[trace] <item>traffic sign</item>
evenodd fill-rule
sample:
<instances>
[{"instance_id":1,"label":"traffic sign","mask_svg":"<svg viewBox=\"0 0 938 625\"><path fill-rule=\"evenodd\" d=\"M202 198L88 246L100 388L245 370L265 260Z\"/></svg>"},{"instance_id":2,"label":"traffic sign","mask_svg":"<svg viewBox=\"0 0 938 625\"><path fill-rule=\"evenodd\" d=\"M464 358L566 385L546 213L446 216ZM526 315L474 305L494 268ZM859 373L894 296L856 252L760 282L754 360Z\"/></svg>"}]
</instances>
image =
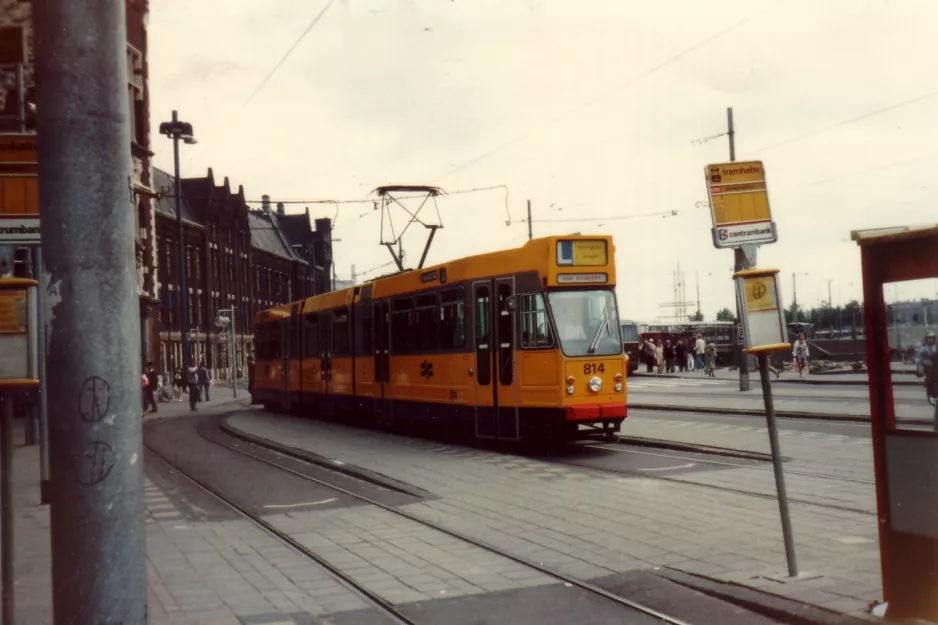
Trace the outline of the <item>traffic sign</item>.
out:
<instances>
[{"instance_id":1,"label":"traffic sign","mask_svg":"<svg viewBox=\"0 0 938 625\"><path fill-rule=\"evenodd\" d=\"M0 244L14 244L27 245L40 243L38 174L36 135L24 133L0 133Z\"/></svg>"},{"instance_id":2,"label":"traffic sign","mask_svg":"<svg viewBox=\"0 0 938 625\"><path fill-rule=\"evenodd\" d=\"M708 164L705 170L713 227L713 240L716 248L732 248L747 244L774 243L778 238L769 205L764 168L761 161Z\"/></svg>"}]
</instances>

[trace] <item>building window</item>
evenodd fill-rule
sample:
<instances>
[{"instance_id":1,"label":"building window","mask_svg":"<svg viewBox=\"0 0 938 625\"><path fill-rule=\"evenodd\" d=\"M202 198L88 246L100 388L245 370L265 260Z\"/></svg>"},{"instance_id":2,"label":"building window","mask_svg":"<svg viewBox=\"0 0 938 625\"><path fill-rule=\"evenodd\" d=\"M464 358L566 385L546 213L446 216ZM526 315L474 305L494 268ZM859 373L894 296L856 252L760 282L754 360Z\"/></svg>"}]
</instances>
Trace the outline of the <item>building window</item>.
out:
<instances>
[{"instance_id":1,"label":"building window","mask_svg":"<svg viewBox=\"0 0 938 625\"><path fill-rule=\"evenodd\" d=\"M140 52L128 45L126 49L127 59L127 69L128 83L127 87L131 135L132 141L140 145L146 145L146 117L144 107L143 82L143 58Z\"/></svg>"}]
</instances>

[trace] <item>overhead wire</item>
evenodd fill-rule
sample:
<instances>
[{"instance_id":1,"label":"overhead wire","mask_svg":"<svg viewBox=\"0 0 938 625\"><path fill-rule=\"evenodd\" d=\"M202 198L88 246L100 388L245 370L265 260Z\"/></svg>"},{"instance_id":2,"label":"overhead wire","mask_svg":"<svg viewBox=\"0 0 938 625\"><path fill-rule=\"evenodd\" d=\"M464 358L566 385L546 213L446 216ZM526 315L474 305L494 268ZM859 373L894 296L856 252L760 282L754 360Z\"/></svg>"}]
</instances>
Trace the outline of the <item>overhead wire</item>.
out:
<instances>
[{"instance_id":1,"label":"overhead wire","mask_svg":"<svg viewBox=\"0 0 938 625\"><path fill-rule=\"evenodd\" d=\"M649 76L676 61L707 45L789 0L778 0L757 11L727 26L710 36L672 55L656 65L587 101L580 104L536 126L496 148L461 164L451 169L438 177L449 176L468 167L497 154L536 133L541 127L553 124L583 109L593 105Z\"/></svg>"},{"instance_id":2,"label":"overhead wire","mask_svg":"<svg viewBox=\"0 0 938 625\"><path fill-rule=\"evenodd\" d=\"M245 101L240 110L244 109L264 87L277 71L289 57L303 40L312 30L321 19L329 8L331 7L335 0L329 0L326 4L314 18L291 46Z\"/></svg>"}]
</instances>

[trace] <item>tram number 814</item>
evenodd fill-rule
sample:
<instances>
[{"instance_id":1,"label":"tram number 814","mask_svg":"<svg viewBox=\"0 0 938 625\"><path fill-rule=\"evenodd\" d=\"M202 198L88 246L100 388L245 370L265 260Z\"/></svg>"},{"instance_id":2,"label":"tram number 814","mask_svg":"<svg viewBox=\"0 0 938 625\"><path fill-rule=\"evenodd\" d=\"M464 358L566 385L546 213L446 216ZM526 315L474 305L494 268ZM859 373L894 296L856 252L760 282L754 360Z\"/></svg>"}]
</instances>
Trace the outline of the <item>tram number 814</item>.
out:
<instances>
[{"instance_id":1,"label":"tram number 814","mask_svg":"<svg viewBox=\"0 0 938 625\"><path fill-rule=\"evenodd\" d=\"M604 364L586 363L583 369L585 375L589 375L599 373L605 373L605 368Z\"/></svg>"}]
</instances>

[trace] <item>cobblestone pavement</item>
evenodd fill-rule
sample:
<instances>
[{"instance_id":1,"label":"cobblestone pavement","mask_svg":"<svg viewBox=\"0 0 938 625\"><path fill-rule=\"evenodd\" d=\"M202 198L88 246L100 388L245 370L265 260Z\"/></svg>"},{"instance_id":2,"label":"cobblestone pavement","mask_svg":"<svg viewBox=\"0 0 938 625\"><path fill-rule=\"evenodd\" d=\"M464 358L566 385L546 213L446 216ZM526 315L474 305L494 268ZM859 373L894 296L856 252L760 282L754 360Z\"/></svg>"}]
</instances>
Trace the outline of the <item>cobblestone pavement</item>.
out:
<instances>
[{"instance_id":1,"label":"cobblestone pavement","mask_svg":"<svg viewBox=\"0 0 938 625\"><path fill-rule=\"evenodd\" d=\"M793 505L792 520L802 569L820 577L783 584L767 579L786 570L776 501L689 484L570 468L553 463L255 411L245 411L231 417L228 424L244 432L372 470L429 491L441 497L404 507L411 513L581 579L590 579L651 566L667 566L720 579L744 583L773 593L839 611L858 614L881 595L876 521L873 515L814 506ZM748 487L748 482L771 483L771 472L738 473L737 487ZM363 567L373 566L377 553L354 554L349 554L364 561ZM337 510L337 530L350 520Z\"/></svg>"},{"instance_id":2,"label":"cobblestone pavement","mask_svg":"<svg viewBox=\"0 0 938 625\"><path fill-rule=\"evenodd\" d=\"M148 621L150 625L311 625L317 616L360 610L367 604L312 562L244 519L209 522L198 520L198 511L180 508L171 496L166 493L148 466L145 484L148 591ZM39 505L39 446L18 447L14 457L15 567L16 593L15 616L17 625L52 625L51 562L49 507ZM229 388L214 388L212 402L200 404L200 414L210 414L243 405L244 395L234 402ZM188 414L188 404L174 402L159 405L158 419Z\"/></svg>"}]
</instances>

